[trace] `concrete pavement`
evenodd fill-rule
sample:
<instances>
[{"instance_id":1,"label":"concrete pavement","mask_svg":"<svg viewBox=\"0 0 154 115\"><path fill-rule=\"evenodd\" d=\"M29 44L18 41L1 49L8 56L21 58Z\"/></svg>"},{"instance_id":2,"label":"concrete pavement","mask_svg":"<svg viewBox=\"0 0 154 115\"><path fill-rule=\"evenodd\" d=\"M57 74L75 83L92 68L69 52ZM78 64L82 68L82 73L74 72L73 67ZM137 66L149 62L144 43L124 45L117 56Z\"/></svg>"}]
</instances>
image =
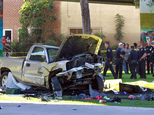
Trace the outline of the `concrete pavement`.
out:
<instances>
[{"instance_id":1,"label":"concrete pavement","mask_svg":"<svg viewBox=\"0 0 154 115\"><path fill-rule=\"evenodd\" d=\"M109 106L91 105L80 105L62 104L51 104L41 103L43 104L35 103L10 103L0 102L0 106L4 107L2 108L4 109L0 109L0 115L66 115L64 114L69 115L141 115L152 114L154 113L154 109L152 108L148 108L130 107L123 107ZM21 105L21 107L16 107L19 105ZM77 109L78 110L73 110L73 108Z\"/></svg>"}]
</instances>

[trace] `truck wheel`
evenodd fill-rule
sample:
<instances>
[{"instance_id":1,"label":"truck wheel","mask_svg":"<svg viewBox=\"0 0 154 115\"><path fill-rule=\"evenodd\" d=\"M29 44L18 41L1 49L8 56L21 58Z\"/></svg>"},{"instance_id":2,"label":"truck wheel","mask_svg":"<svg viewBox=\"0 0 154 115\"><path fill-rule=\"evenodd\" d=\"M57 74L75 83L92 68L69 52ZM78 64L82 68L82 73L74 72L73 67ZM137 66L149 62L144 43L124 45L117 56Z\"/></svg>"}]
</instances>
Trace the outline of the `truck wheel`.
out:
<instances>
[{"instance_id":1,"label":"truck wheel","mask_svg":"<svg viewBox=\"0 0 154 115\"><path fill-rule=\"evenodd\" d=\"M97 75L93 81L92 79L92 89L96 89L97 91L102 92L104 87L104 82L102 78L98 76Z\"/></svg>"},{"instance_id":2,"label":"truck wheel","mask_svg":"<svg viewBox=\"0 0 154 115\"><path fill-rule=\"evenodd\" d=\"M1 77L0 80L0 86L2 86L2 88L4 91L7 87L6 86L8 76L8 72L4 72Z\"/></svg>"}]
</instances>

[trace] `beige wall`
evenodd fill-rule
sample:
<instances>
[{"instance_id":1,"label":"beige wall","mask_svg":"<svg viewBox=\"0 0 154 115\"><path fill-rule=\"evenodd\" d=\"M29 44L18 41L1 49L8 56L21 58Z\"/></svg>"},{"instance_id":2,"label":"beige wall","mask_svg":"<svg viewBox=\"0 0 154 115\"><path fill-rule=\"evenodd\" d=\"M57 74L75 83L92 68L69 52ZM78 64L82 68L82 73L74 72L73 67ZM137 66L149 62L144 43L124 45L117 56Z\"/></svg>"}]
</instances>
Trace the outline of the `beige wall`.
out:
<instances>
[{"instance_id":1,"label":"beige wall","mask_svg":"<svg viewBox=\"0 0 154 115\"><path fill-rule=\"evenodd\" d=\"M90 3L89 5L90 9L91 25L92 28L101 28L102 32L106 37L105 41L110 41L111 43L111 45L117 44L117 43L114 37L115 33L115 27L114 18L117 13L124 16L125 18L125 25L123 29L124 34L124 38L123 41L131 44L135 42L139 42L140 40L140 13L139 9L135 9L135 6L128 6L114 5L98 4L94 4ZM69 28L82 28L82 19L81 14L80 3L70 2L62 2L61 5L61 33L65 35L69 35Z\"/></svg>"}]
</instances>

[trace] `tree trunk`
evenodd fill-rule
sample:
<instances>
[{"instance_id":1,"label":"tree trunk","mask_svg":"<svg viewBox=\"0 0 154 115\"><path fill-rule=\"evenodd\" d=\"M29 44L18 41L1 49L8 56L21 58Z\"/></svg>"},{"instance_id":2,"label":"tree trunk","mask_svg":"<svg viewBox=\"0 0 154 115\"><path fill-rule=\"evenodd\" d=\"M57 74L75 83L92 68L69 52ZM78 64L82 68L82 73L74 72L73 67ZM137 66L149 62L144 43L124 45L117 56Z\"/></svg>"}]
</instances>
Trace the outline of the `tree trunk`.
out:
<instances>
[{"instance_id":1,"label":"tree trunk","mask_svg":"<svg viewBox=\"0 0 154 115\"><path fill-rule=\"evenodd\" d=\"M89 9L89 5L88 0L80 0L81 9L82 17L83 33L84 34L91 34L91 30L90 19Z\"/></svg>"}]
</instances>

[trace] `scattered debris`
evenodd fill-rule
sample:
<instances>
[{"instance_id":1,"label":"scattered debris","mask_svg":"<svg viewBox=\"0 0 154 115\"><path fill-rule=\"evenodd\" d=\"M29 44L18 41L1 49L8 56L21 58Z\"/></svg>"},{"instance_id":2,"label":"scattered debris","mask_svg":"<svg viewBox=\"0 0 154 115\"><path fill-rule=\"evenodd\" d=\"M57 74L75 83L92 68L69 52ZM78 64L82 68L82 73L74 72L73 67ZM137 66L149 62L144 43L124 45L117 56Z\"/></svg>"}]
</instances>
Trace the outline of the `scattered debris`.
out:
<instances>
[{"instance_id":1,"label":"scattered debris","mask_svg":"<svg viewBox=\"0 0 154 115\"><path fill-rule=\"evenodd\" d=\"M21 105L17 105L17 107L21 107Z\"/></svg>"},{"instance_id":2,"label":"scattered debris","mask_svg":"<svg viewBox=\"0 0 154 115\"><path fill-rule=\"evenodd\" d=\"M99 100L99 103L107 103L107 101L103 100Z\"/></svg>"},{"instance_id":3,"label":"scattered debris","mask_svg":"<svg viewBox=\"0 0 154 115\"><path fill-rule=\"evenodd\" d=\"M110 101L109 100L111 99L106 96L104 96L104 100Z\"/></svg>"},{"instance_id":4,"label":"scattered debris","mask_svg":"<svg viewBox=\"0 0 154 115\"><path fill-rule=\"evenodd\" d=\"M146 93L144 92L148 93L152 93L152 90L148 88L144 88L140 86L136 85L132 85L128 84L119 83L119 88L120 92L124 92L125 91L131 94L132 93Z\"/></svg>"},{"instance_id":5,"label":"scattered debris","mask_svg":"<svg viewBox=\"0 0 154 115\"><path fill-rule=\"evenodd\" d=\"M129 95L131 96L128 96L128 99L133 100L137 98L133 95Z\"/></svg>"},{"instance_id":6,"label":"scattered debris","mask_svg":"<svg viewBox=\"0 0 154 115\"><path fill-rule=\"evenodd\" d=\"M49 102L50 101L48 97L49 96L43 95L45 96L41 96L41 101L44 101Z\"/></svg>"},{"instance_id":7,"label":"scattered debris","mask_svg":"<svg viewBox=\"0 0 154 115\"><path fill-rule=\"evenodd\" d=\"M135 103L131 101L130 103Z\"/></svg>"},{"instance_id":8,"label":"scattered debris","mask_svg":"<svg viewBox=\"0 0 154 115\"><path fill-rule=\"evenodd\" d=\"M87 97L86 94L82 94L84 93L78 95L80 96L77 96L77 95L74 97L69 97L69 99L85 99L86 101ZM90 99L91 99L91 98L90 97Z\"/></svg>"},{"instance_id":9,"label":"scattered debris","mask_svg":"<svg viewBox=\"0 0 154 115\"><path fill-rule=\"evenodd\" d=\"M20 88L22 90L30 89L31 87L21 83L17 82L13 76L11 72L9 72L7 80L6 87L11 89L12 88L19 89Z\"/></svg>"},{"instance_id":10,"label":"scattered debris","mask_svg":"<svg viewBox=\"0 0 154 115\"><path fill-rule=\"evenodd\" d=\"M37 94L24 94L24 97L37 97Z\"/></svg>"},{"instance_id":11,"label":"scattered debris","mask_svg":"<svg viewBox=\"0 0 154 115\"><path fill-rule=\"evenodd\" d=\"M92 85L90 83L89 85L89 92L91 97L95 97L99 95L99 96L103 96L103 97L108 95L103 92L99 92L96 90L92 89Z\"/></svg>"},{"instance_id":12,"label":"scattered debris","mask_svg":"<svg viewBox=\"0 0 154 115\"><path fill-rule=\"evenodd\" d=\"M6 90L6 94L20 94L21 90L22 89L16 88L10 88L12 89L7 88Z\"/></svg>"},{"instance_id":13,"label":"scattered debris","mask_svg":"<svg viewBox=\"0 0 154 115\"><path fill-rule=\"evenodd\" d=\"M119 103L116 101L114 101L114 103Z\"/></svg>"},{"instance_id":14,"label":"scattered debris","mask_svg":"<svg viewBox=\"0 0 154 115\"><path fill-rule=\"evenodd\" d=\"M84 100L92 100L92 98L84 98Z\"/></svg>"},{"instance_id":15,"label":"scattered debris","mask_svg":"<svg viewBox=\"0 0 154 115\"><path fill-rule=\"evenodd\" d=\"M73 110L77 110L77 108L73 108Z\"/></svg>"},{"instance_id":16,"label":"scattered debris","mask_svg":"<svg viewBox=\"0 0 154 115\"><path fill-rule=\"evenodd\" d=\"M119 88L119 83L122 83L122 79L114 79L112 80L105 80L104 85L104 91L110 91L111 90L117 92Z\"/></svg>"},{"instance_id":17,"label":"scattered debris","mask_svg":"<svg viewBox=\"0 0 154 115\"><path fill-rule=\"evenodd\" d=\"M86 98L86 94L82 94L84 93L80 94L79 93L79 98L83 99Z\"/></svg>"},{"instance_id":18,"label":"scattered debris","mask_svg":"<svg viewBox=\"0 0 154 115\"><path fill-rule=\"evenodd\" d=\"M102 96L98 95L95 97L92 98L96 100L102 99Z\"/></svg>"}]
</instances>

